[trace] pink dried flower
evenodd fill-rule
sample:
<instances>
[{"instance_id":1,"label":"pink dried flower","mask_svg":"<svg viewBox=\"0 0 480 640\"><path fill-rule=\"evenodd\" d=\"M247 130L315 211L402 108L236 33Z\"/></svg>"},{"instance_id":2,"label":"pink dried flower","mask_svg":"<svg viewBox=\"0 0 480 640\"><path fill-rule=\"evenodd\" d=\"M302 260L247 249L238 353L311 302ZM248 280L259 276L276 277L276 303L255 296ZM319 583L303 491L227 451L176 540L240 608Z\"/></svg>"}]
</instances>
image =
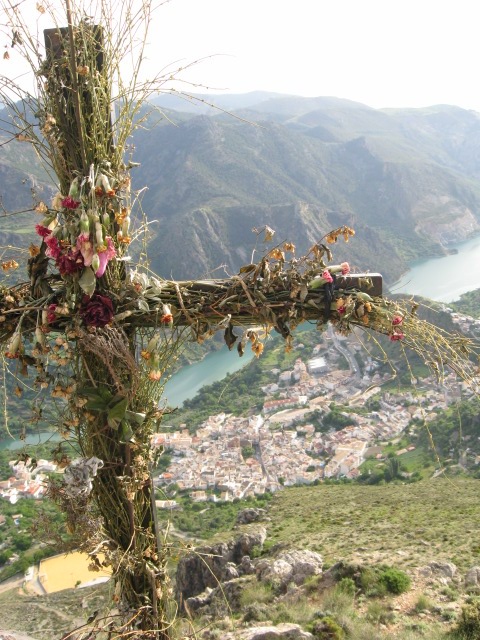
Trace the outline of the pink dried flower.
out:
<instances>
[{"instance_id":1,"label":"pink dried flower","mask_svg":"<svg viewBox=\"0 0 480 640\"><path fill-rule=\"evenodd\" d=\"M94 253L93 244L90 239L90 234L86 232L81 232L77 238L76 243L76 247L80 252L83 258L83 262L86 267L88 267L91 265Z\"/></svg>"},{"instance_id":2,"label":"pink dried flower","mask_svg":"<svg viewBox=\"0 0 480 640\"><path fill-rule=\"evenodd\" d=\"M47 245L46 254L49 257L56 259L60 256L61 248L58 239L51 234L46 236L44 240Z\"/></svg>"},{"instance_id":3,"label":"pink dried flower","mask_svg":"<svg viewBox=\"0 0 480 640\"><path fill-rule=\"evenodd\" d=\"M61 207L69 209L74 210L78 208L80 204L81 203L70 196L65 197L61 202Z\"/></svg>"},{"instance_id":4,"label":"pink dried flower","mask_svg":"<svg viewBox=\"0 0 480 640\"><path fill-rule=\"evenodd\" d=\"M398 326L402 324L403 322L403 318L404 317L397 315L393 317L392 321L392 325L394 326Z\"/></svg>"},{"instance_id":5,"label":"pink dried flower","mask_svg":"<svg viewBox=\"0 0 480 640\"><path fill-rule=\"evenodd\" d=\"M61 275L71 275L79 271L85 267L84 263L83 258L79 250L71 251L73 250L69 250L65 253L60 253L56 260L56 264L58 268Z\"/></svg>"},{"instance_id":6,"label":"pink dried flower","mask_svg":"<svg viewBox=\"0 0 480 640\"><path fill-rule=\"evenodd\" d=\"M49 228L43 225L39 224L35 225L35 230L38 235L44 238L45 238L51 234L52 232Z\"/></svg>"},{"instance_id":7,"label":"pink dried flower","mask_svg":"<svg viewBox=\"0 0 480 640\"><path fill-rule=\"evenodd\" d=\"M341 306L337 308L337 312L341 315L346 313L346 307L343 305L341 305Z\"/></svg>"},{"instance_id":8,"label":"pink dried flower","mask_svg":"<svg viewBox=\"0 0 480 640\"><path fill-rule=\"evenodd\" d=\"M333 278L331 274L328 269L325 269L322 274L322 278L328 283L332 283L333 282Z\"/></svg>"},{"instance_id":9,"label":"pink dried flower","mask_svg":"<svg viewBox=\"0 0 480 640\"><path fill-rule=\"evenodd\" d=\"M401 332L396 332L390 335L390 340L393 341L399 341L403 339L404 339L404 334Z\"/></svg>"},{"instance_id":10,"label":"pink dried flower","mask_svg":"<svg viewBox=\"0 0 480 640\"><path fill-rule=\"evenodd\" d=\"M106 248L102 250L99 246L98 249L98 254L100 265L95 275L98 278L102 277L106 269L106 267L109 261L116 256L116 251L112 241L111 237L107 236L106 239Z\"/></svg>"},{"instance_id":11,"label":"pink dried flower","mask_svg":"<svg viewBox=\"0 0 480 640\"><path fill-rule=\"evenodd\" d=\"M57 304L51 304L48 306L47 315L47 322L49 323L53 323L57 318L57 314L55 313L56 307L57 309Z\"/></svg>"}]
</instances>

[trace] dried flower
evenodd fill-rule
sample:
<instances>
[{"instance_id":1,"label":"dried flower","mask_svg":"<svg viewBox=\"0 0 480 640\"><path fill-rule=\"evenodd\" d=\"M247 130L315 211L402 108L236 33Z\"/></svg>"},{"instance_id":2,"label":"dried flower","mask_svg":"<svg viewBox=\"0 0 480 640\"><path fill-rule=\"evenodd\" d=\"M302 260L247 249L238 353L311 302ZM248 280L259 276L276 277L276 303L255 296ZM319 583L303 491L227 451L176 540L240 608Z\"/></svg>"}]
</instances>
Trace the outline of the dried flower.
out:
<instances>
[{"instance_id":1,"label":"dried flower","mask_svg":"<svg viewBox=\"0 0 480 640\"><path fill-rule=\"evenodd\" d=\"M90 70L88 66L86 65L81 65L77 66L77 74L84 77L89 75Z\"/></svg>"},{"instance_id":2,"label":"dried flower","mask_svg":"<svg viewBox=\"0 0 480 640\"><path fill-rule=\"evenodd\" d=\"M162 373L160 370L151 370L148 375L148 378L153 381L157 381L161 379Z\"/></svg>"},{"instance_id":3,"label":"dried flower","mask_svg":"<svg viewBox=\"0 0 480 640\"><path fill-rule=\"evenodd\" d=\"M76 247L80 252L83 258L83 262L86 267L91 266L94 253L93 244L90 239L90 236L88 232L82 232L77 238L76 243Z\"/></svg>"},{"instance_id":4,"label":"dried flower","mask_svg":"<svg viewBox=\"0 0 480 640\"><path fill-rule=\"evenodd\" d=\"M48 212L48 206L47 208L46 204L42 201L38 203L35 208L35 212L40 214L43 215Z\"/></svg>"},{"instance_id":5,"label":"dried flower","mask_svg":"<svg viewBox=\"0 0 480 640\"><path fill-rule=\"evenodd\" d=\"M296 248L296 247L293 243L289 242L285 242L283 245L283 247L284 251L294 253Z\"/></svg>"},{"instance_id":6,"label":"dried flower","mask_svg":"<svg viewBox=\"0 0 480 640\"><path fill-rule=\"evenodd\" d=\"M269 252L268 256L273 259L277 260L281 260L284 261L285 259L285 255L283 251L282 250L278 248L274 248Z\"/></svg>"},{"instance_id":7,"label":"dried flower","mask_svg":"<svg viewBox=\"0 0 480 640\"><path fill-rule=\"evenodd\" d=\"M346 275L350 273L350 267L348 262L344 262L340 264L341 268L342 275Z\"/></svg>"},{"instance_id":8,"label":"dried flower","mask_svg":"<svg viewBox=\"0 0 480 640\"><path fill-rule=\"evenodd\" d=\"M98 250L99 266L95 274L98 279L103 276L107 266L108 262L116 256L116 251L111 237L107 236L106 241L106 246L103 248L97 247Z\"/></svg>"},{"instance_id":9,"label":"dried flower","mask_svg":"<svg viewBox=\"0 0 480 640\"><path fill-rule=\"evenodd\" d=\"M22 347L21 332L17 330L12 337L10 342L5 353L6 358L14 359L18 357L22 351Z\"/></svg>"},{"instance_id":10,"label":"dried flower","mask_svg":"<svg viewBox=\"0 0 480 640\"><path fill-rule=\"evenodd\" d=\"M83 269L85 265L84 264L83 256L79 250L72 251L71 249L66 252L63 252L59 254L56 260L56 264L58 268L61 275L71 275Z\"/></svg>"},{"instance_id":11,"label":"dried flower","mask_svg":"<svg viewBox=\"0 0 480 640\"><path fill-rule=\"evenodd\" d=\"M3 58L4 60L8 60L10 59L10 55L8 51L8 50L3 53Z\"/></svg>"},{"instance_id":12,"label":"dried flower","mask_svg":"<svg viewBox=\"0 0 480 640\"><path fill-rule=\"evenodd\" d=\"M91 327L103 327L110 323L113 319L114 311L112 300L107 296L96 293L91 296L83 296L82 304L80 308L80 314L85 324Z\"/></svg>"},{"instance_id":13,"label":"dried flower","mask_svg":"<svg viewBox=\"0 0 480 640\"><path fill-rule=\"evenodd\" d=\"M390 340L393 341L399 341L403 339L404 339L404 334L401 332L394 332L394 333L390 335Z\"/></svg>"},{"instance_id":14,"label":"dried flower","mask_svg":"<svg viewBox=\"0 0 480 640\"><path fill-rule=\"evenodd\" d=\"M47 323L53 323L57 318L56 310L57 308L57 304L51 304L48 306L47 315Z\"/></svg>"},{"instance_id":15,"label":"dried flower","mask_svg":"<svg viewBox=\"0 0 480 640\"><path fill-rule=\"evenodd\" d=\"M253 352L257 358L261 355L264 349L264 344L261 342L257 340L256 342L252 343L251 348Z\"/></svg>"},{"instance_id":16,"label":"dried flower","mask_svg":"<svg viewBox=\"0 0 480 640\"><path fill-rule=\"evenodd\" d=\"M403 322L403 317L398 315L397 315L392 318L392 325L394 326L398 326L402 324Z\"/></svg>"},{"instance_id":17,"label":"dried flower","mask_svg":"<svg viewBox=\"0 0 480 640\"><path fill-rule=\"evenodd\" d=\"M141 357L145 360L149 360L151 356L151 353L147 350L142 350L141 353Z\"/></svg>"},{"instance_id":18,"label":"dried flower","mask_svg":"<svg viewBox=\"0 0 480 640\"><path fill-rule=\"evenodd\" d=\"M64 208L72 210L76 210L79 206L80 202L76 200L72 197L69 195L61 201L61 206Z\"/></svg>"},{"instance_id":19,"label":"dried flower","mask_svg":"<svg viewBox=\"0 0 480 640\"><path fill-rule=\"evenodd\" d=\"M322 277L327 283L331 283L333 282L333 278L328 269L325 269L322 273Z\"/></svg>"},{"instance_id":20,"label":"dried flower","mask_svg":"<svg viewBox=\"0 0 480 640\"><path fill-rule=\"evenodd\" d=\"M163 304L163 314L159 321L163 324L168 325L174 324L173 323L173 317L170 305L166 304Z\"/></svg>"},{"instance_id":21,"label":"dried flower","mask_svg":"<svg viewBox=\"0 0 480 640\"><path fill-rule=\"evenodd\" d=\"M7 261L1 263L1 267L4 272L8 272L8 271L17 269L19 265L14 259Z\"/></svg>"},{"instance_id":22,"label":"dried flower","mask_svg":"<svg viewBox=\"0 0 480 640\"><path fill-rule=\"evenodd\" d=\"M339 306L337 306L337 312L341 315L345 314L346 312L346 307L343 305Z\"/></svg>"},{"instance_id":23,"label":"dried flower","mask_svg":"<svg viewBox=\"0 0 480 640\"><path fill-rule=\"evenodd\" d=\"M32 243L31 243L28 250L31 257L34 257L40 253L40 248L36 245Z\"/></svg>"},{"instance_id":24,"label":"dried flower","mask_svg":"<svg viewBox=\"0 0 480 640\"><path fill-rule=\"evenodd\" d=\"M265 227L265 231L264 242L268 242L272 240L272 239L275 234L275 230L274 230L267 225Z\"/></svg>"},{"instance_id":25,"label":"dried flower","mask_svg":"<svg viewBox=\"0 0 480 640\"><path fill-rule=\"evenodd\" d=\"M44 238L44 242L46 243L47 247L45 254L50 257L56 260L61 254L61 248L57 238L51 234Z\"/></svg>"},{"instance_id":26,"label":"dried flower","mask_svg":"<svg viewBox=\"0 0 480 640\"><path fill-rule=\"evenodd\" d=\"M51 234L52 232L48 227L40 224L36 224L38 225L35 225L35 230L38 235L44 238L45 238Z\"/></svg>"}]
</instances>

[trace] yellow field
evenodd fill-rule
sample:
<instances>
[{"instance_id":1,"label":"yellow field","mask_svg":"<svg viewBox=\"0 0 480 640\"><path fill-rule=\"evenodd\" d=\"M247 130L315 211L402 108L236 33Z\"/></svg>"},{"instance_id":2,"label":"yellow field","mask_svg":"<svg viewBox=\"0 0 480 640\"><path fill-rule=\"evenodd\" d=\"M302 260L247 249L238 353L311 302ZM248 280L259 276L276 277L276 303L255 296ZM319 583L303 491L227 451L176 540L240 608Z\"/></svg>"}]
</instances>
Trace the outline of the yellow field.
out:
<instances>
[{"instance_id":1,"label":"yellow field","mask_svg":"<svg viewBox=\"0 0 480 640\"><path fill-rule=\"evenodd\" d=\"M96 571L89 571L88 567L90 563L90 559L88 555L80 552L74 552L68 554L55 556L41 561L39 567L38 578L47 593L51 593L80 586L84 586L90 583L104 581L110 577L110 572L106 570Z\"/></svg>"}]
</instances>

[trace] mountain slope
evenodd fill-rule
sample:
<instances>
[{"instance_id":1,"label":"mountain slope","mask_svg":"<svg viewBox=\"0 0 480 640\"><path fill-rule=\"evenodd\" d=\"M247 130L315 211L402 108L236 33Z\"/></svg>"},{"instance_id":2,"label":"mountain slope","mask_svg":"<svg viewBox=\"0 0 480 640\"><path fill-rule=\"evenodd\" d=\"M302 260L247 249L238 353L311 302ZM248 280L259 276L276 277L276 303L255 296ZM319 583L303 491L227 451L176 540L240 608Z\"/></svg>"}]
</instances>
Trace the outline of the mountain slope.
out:
<instances>
[{"instance_id":1,"label":"mountain slope","mask_svg":"<svg viewBox=\"0 0 480 640\"><path fill-rule=\"evenodd\" d=\"M473 112L443 105L422 109L377 110L355 102L331 97L310 98L255 92L241 96L198 96L199 105L170 96L158 96L145 128L136 130L133 157L142 164L133 174L135 188L149 187L141 195L142 206L149 220L151 267L165 277L187 278L207 274L222 264L231 273L250 260L256 240L250 229L267 224L276 229L278 242L289 239L297 244L297 253L303 253L333 227L348 223L358 233L348 246L335 246L335 260L348 259L357 269L383 272L387 282L393 283L413 260L443 253L450 242L462 240L480 231L480 116ZM46 201L51 192L26 143L13 143L0 147L0 193L5 210L23 208L32 202L30 187ZM15 230L24 232L34 224L22 217L0 227L4 244L15 244L22 239L11 234ZM218 102L220 109L234 109L232 116L205 106L205 101Z\"/></svg>"}]
</instances>

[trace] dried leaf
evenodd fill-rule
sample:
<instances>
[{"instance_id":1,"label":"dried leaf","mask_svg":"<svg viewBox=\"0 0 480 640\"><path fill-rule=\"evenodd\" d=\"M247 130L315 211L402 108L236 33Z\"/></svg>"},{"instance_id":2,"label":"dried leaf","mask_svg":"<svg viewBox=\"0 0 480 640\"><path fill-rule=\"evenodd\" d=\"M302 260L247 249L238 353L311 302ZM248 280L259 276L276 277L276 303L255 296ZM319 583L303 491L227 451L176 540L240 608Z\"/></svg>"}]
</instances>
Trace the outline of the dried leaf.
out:
<instances>
[{"instance_id":1,"label":"dried leaf","mask_svg":"<svg viewBox=\"0 0 480 640\"><path fill-rule=\"evenodd\" d=\"M224 335L224 339L227 346L230 351L237 340L237 336L233 333L233 325L230 323L225 330Z\"/></svg>"}]
</instances>

